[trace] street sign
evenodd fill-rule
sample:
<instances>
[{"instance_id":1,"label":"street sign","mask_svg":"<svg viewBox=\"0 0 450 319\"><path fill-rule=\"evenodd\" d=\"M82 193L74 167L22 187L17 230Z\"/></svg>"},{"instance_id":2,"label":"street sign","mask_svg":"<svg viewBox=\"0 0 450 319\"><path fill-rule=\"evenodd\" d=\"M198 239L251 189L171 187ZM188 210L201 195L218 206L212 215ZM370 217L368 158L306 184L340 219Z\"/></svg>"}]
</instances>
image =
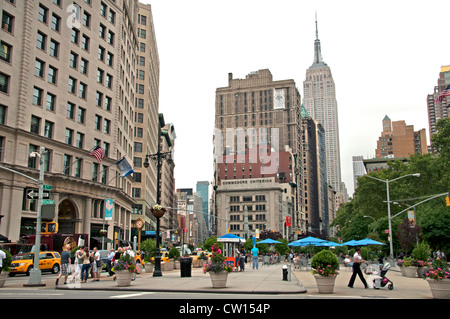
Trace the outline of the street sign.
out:
<instances>
[{"instance_id":1,"label":"street sign","mask_svg":"<svg viewBox=\"0 0 450 319\"><path fill-rule=\"evenodd\" d=\"M39 198L39 190L35 188L26 188L25 191L27 200L28 199L34 199L34 200ZM43 199L49 199L50 197L50 193L48 190L44 190L43 193Z\"/></svg>"},{"instance_id":2,"label":"street sign","mask_svg":"<svg viewBox=\"0 0 450 319\"><path fill-rule=\"evenodd\" d=\"M51 189L51 185L43 185L43 190L47 190L50 191Z\"/></svg>"},{"instance_id":3,"label":"street sign","mask_svg":"<svg viewBox=\"0 0 450 319\"><path fill-rule=\"evenodd\" d=\"M53 200L44 199L42 202L43 205L54 205L55 203L55 201Z\"/></svg>"}]
</instances>

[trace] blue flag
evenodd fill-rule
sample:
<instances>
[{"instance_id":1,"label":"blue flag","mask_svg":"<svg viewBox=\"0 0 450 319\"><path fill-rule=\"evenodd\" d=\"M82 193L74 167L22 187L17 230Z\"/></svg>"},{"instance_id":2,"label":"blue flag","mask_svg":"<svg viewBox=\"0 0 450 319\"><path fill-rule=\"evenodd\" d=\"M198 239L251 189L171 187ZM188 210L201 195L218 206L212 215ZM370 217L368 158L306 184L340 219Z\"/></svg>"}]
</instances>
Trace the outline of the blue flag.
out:
<instances>
[{"instance_id":1,"label":"blue flag","mask_svg":"<svg viewBox=\"0 0 450 319\"><path fill-rule=\"evenodd\" d=\"M122 175L120 176L125 177L133 173L134 173L134 171L131 165L124 156L121 160L116 163L116 165L120 168Z\"/></svg>"}]
</instances>

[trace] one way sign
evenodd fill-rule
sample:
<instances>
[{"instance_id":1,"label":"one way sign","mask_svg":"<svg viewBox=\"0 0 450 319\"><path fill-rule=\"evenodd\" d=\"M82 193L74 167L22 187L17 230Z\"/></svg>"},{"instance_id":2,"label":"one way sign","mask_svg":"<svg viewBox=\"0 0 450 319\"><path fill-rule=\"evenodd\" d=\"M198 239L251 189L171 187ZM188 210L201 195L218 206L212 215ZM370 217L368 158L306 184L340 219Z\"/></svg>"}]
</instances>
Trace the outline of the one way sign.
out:
<instances>
[{"instance_id":1,"label":"one way sign","mask_svg":"<svg viewBox=\"0 0 450 319\"><path fill-rule=\"evenodd\" d=\"M28 199L39 199L39 190L35 188L26 188L25 190L27 200ZM43 199L49 199L50 197L50 192L47 190L43 190Z\"/></svg>"}]
</instances>

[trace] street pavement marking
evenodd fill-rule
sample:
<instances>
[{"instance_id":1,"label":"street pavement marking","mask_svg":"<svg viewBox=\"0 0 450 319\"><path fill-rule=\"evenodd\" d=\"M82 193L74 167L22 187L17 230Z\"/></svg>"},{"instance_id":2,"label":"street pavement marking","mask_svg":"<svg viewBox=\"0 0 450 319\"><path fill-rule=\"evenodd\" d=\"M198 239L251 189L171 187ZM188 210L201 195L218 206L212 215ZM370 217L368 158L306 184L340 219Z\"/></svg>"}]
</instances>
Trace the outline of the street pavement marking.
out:
<instances>
[{"instance_id":1,"label":"street pavement marking","mask_svg":"<svg viewBox=\"0 0 450 319\"><path fill-rule=\"evenodd\" d=\"M141 292L143 293L128 294L122 295L112 296L109 298L130 298L142 296L150 294L154 294L156 292Z\"/></svg>"}]
</instances>

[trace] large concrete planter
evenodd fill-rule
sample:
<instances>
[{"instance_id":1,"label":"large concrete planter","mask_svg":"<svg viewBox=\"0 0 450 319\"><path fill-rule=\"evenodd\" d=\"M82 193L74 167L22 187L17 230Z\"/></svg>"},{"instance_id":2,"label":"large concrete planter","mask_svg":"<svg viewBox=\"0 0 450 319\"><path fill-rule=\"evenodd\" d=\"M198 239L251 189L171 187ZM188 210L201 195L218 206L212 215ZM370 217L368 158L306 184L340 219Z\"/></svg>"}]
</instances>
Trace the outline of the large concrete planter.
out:
<instances>
[{"instance_id":1,"label":"large concrete planter","mask_svg":"<svg viewBox=\"0 0 450 319\"><path fill-rule=\"evenodd\" d=\"M152 263L148 262L149 263L144 263L144 268L146 273L152 273L154 269L154 265Z\"/></svg>"},{"instance_id":2,"label":"large concrete planter","mask_svg":"<svg viewBox=\"0 0 450 319\"><path fill-rule=\"evenodd\" d=\"M404 267L404 269L405 277L412 278L416 278L417 274L417 267Z\"/></svg>"},{"instance_id":3,"label":"large concrete planter","mask_svg":"<svg viewBox=\"0 0 450 319\"><path fill-rule=\"evenodd\" d=\"M426 279L429 285L433 298L438 299L450 299L450 279L447 279L437 280L426 278L428 279Z\"/></svg>"},{"instance_id":4,"label":"large concrete planter","mask_svg":"<svg viewBox=\"0 0 450 319\"><path fill-rule=\"evenodd\" d=\"M116 285L119 287L131 286L131 281L133 273L127 270L118 270L120 271L115 271L116 279Z\"/></svg>"},{"instance_id":5,"label":"large concrete planter","mask_svg":"<svg viewBox=\"0 0 450 319\"><path fill-rule=\"evenodd\" d=\"M226 286L228 276L228 272L227 271L223 271L216 273L212 272L209 272L213 288L225 288Z\"/></svg>"},{"instance_id":6,"label":"large concrete planter","mask_svg":"<svg viewBox=\"0 0 450 319\"><path fill-rule=\"evenodd\" d=\"M330 294L334 292L334 289L336 276L327 277L316 274L314 274L314 275L319 293L326 294Z\"/></svg>"}]
</instances>

